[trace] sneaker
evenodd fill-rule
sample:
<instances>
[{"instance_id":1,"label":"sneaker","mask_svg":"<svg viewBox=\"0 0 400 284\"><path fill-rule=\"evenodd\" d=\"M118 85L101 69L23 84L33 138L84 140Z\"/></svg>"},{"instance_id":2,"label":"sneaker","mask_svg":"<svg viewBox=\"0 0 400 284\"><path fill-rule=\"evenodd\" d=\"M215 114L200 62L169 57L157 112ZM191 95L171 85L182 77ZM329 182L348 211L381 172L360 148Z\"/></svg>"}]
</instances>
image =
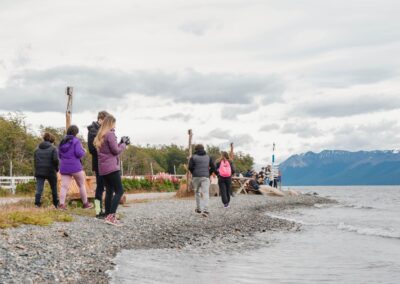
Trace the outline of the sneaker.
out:
<instances>
[{"instance_id":1,"label":"sneaker","mask_svg":"<svg viewBox=\"0 0 400 284\"><path fill-rule=\"evenodd\" d=\"M224 204L224 208L226 209L230 207L229 204Z\"/></svg>"},{"instance_id":2,"label":"sneaker","mask_svg":"<svg viewBox=\"0 0 400 284\"><path fill-rule=\"evenodd\" d=\"M195 211L195 213L200 213L198 214L202 213L202 211L196 208Z\"/></svg>"},{"instance_id":3,"label":"sneaker","mask_svg":"<svg viewBox=\"0 0 400 284\"><path fill-rule=\"evenodd\" d=\"M67 210L67 208L65 204L59 204L59 206L57 208L60 210Z\"/></svg>"},{"instance_id":4,"label":"sneaker","mask_svg":"<svg viewBox=\"0 0 400 284\"><path fill-rule=\"evenodd\" d=\"M120 221L119 221L115 218L115 214L109 214L105 219L105 223L116 226L121 227L119 226L123 226Z\"/></svg>"},{"instance_id":5,"label":"sneaker","mask_svg":"<svg viewBox=\"0 0 400 284\"><path fill-rule=\"evenodd\" d=\"M95 218L100 219L105 219L106 215L106 214L102 212L98 214L97 214Z\"/></svg>"},{"instance_id":6,"label":"sneaker","mask_svg":"<svg viewBox=\"0 0 400 284\"><path fill-rule=\"evenodd\" d=\"M83 209L90 209L94 207L92 203L86 202L88 203L83 204Z\"/></svg>"},{"instance_id":7,"label":"sneaker","mask_svg":"<svg viewBox=\"0 0 400 284\"><path fill-rule=\"evenodd\" d=\"M207 211L203 211L202 214L203 217L209 217L209 214L211 214Z\"/></svg>"}]
</instances>

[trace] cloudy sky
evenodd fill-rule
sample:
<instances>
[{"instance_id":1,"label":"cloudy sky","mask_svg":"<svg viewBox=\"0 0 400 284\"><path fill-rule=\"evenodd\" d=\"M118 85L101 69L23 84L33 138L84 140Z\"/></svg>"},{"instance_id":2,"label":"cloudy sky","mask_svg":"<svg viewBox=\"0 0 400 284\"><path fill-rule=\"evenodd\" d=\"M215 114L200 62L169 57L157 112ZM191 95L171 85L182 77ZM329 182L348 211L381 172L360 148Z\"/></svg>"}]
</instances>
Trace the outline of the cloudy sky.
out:
<instances>
[{"instance_id":1,"label":"cloudy sky","mask_svg":"<svg viewBox=\"0 0 400 284\"><path fill-rule=\"evenodd\" d=\"M399 1L339 0L332 1L310 0L239 0L104 1L0 0L0 114L21 111L25 114L32 130L36 131L39 125L64 126L66 99L64 91L67 85L75 86L73 121L86 133L85 127L95 118L97 111L105 109L117 116L117 131L119 135L129 135L135 144L171 144L187 145L187 129L193 128L195 142L218 145L225 148L233 141L237 149L251 153L259 164L270 161L273 141L277 144L278 162L295 153L328 149L362 150L399 148L400 124L398 120L400 113L400 5Z\"/></svg>"}]
</instances>

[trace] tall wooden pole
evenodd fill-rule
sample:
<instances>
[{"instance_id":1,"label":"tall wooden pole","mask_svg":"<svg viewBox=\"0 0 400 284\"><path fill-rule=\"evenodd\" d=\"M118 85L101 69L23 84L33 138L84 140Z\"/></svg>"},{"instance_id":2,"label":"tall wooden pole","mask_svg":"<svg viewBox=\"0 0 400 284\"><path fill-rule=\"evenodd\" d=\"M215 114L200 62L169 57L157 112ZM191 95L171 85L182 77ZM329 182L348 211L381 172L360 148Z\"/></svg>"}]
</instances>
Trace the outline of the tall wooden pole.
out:
<instances>
[{"instance_id":1,"label":"tall wooden pole","mask_svg":"<svg viewBox=\"0 0 400 284\"><path fill-rule=\"evenodd\" d=\"M66 94L68 98L66 113L66 132L71 125L72 113L72 109L73 91L73 87L68 86L66 89Z\"/></svg>"},{"instance_id":2,"label":"tall wooden pole","mask_svg":"<svg viewBox=\"0 0 400 284\"><path fill-rule=\"evenodd\" d=\"M229 156L232 161L234 160L234 143L230 143L230 151Z\"/></svg>"},{"instance_id":3,"label":"tall wooden pole","mask_svg":"<svg viewBox=\"0 0 400 284\"><path fill-rule=\"evenodd\" d=\"M187 170L187 191L188 193L191 188L191 174L189 170L189 163L190 159L192 156L192 140L193 134L192 129L189 129L188 132L189 138L188 147L189 153L188 157Z\"/></svg>"}]
</instances>

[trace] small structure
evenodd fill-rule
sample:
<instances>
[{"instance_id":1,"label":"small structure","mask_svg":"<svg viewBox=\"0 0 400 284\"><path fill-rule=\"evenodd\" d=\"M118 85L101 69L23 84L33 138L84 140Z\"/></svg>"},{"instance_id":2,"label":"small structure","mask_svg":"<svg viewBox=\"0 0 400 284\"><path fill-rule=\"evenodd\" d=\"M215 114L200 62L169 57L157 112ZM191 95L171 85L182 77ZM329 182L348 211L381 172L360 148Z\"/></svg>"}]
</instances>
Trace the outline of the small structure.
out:
<instances>
[{"instance_id":1,"label":"small structure","mask_svg":"<svg viewBox=\"0 0 400 284\"><path fill-rule=\"evenodd\" d=\"M73 94L73 87L69 86L66 89L66 94L68 98L66 112L66 131L71 126L72 116ZM94 198L95 196L96 181L94 176L86 176L85 183L86 190L88 198ZM80 199L80 193L79 188L74 179L73 178L70 184L68 192L68 198L71 199ZM58 189L60 192L61 186L61 176L59 172L58 174Z\"/></svg>"}]
</instances>

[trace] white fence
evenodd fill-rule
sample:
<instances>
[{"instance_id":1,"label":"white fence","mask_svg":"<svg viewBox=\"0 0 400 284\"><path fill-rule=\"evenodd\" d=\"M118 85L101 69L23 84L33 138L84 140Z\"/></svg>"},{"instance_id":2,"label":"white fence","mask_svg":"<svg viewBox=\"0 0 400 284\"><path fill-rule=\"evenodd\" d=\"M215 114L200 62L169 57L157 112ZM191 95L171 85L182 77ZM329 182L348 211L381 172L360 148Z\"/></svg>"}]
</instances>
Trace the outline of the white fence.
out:
<instances>
[{"instance_id":1,"label":"white fence","mask_svg":"<svg viewBox=\"0 0 400 284\"><path fill-rule=\"evenodd\" d=\"M23 183L27 183L36 179L32 176L24 176L16 177L18 176L13 177L5 176L0 176L0 188L6 189L10 190L13 194L15 194L15 190L17 185Z\"/></svg>"}]
</instances>

